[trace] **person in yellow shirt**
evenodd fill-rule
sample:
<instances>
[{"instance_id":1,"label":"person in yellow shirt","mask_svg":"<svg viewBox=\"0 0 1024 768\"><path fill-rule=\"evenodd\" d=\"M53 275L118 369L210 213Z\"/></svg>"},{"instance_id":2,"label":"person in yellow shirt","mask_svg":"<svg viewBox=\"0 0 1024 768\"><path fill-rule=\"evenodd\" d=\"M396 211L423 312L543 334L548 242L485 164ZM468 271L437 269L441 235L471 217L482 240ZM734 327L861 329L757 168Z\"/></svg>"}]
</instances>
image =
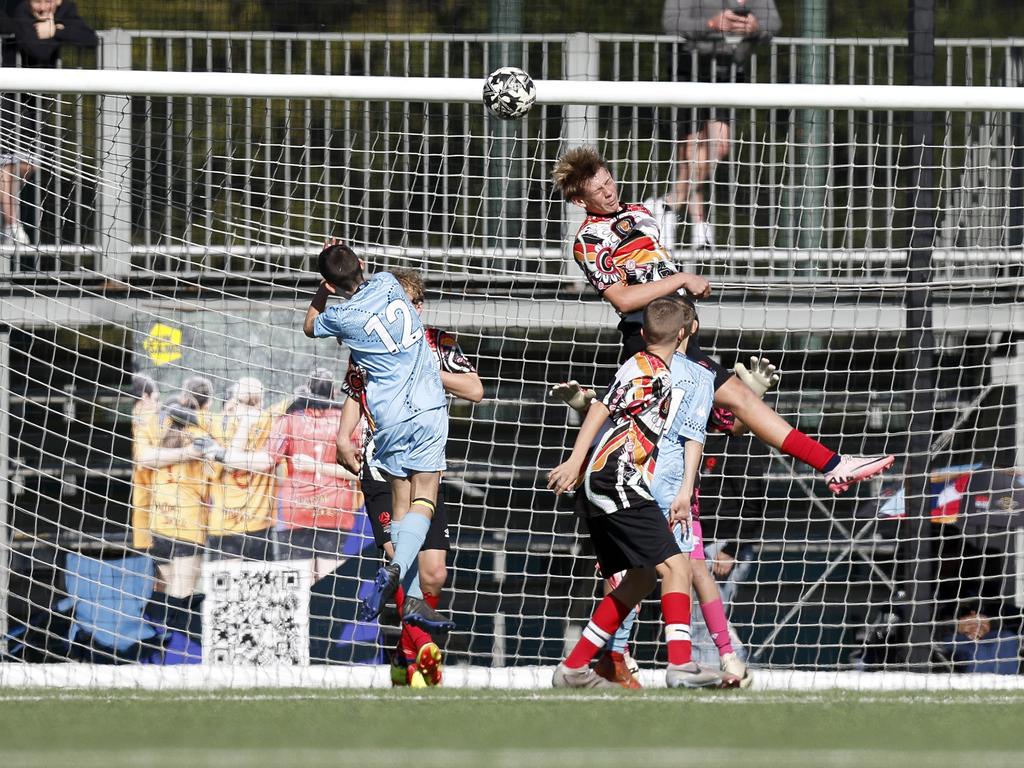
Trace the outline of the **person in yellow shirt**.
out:
<instances>
[{"instance_id":1,"label":"person in yellow shirt","mask_svg":"<svg viewBox=\"0 0 1024 768\"><path fill-rule=\"evenodd\" d=\"M153 477L153 470L143 467L139 462L139 458L144 449L158 447L161 438L159 392L156 382L149 376L138 374L133 377L132 390L135 401L132 412L132 430L133 464L131 495L131 546L140 550L146 550L152 542L152 534L150 528L150 507Z\"/></svg>"},{"instance_id":2,"label":"person in yellow shirt","mask_svg":"<svg viewBox=\"0 0 1024 768\"><path fill-rule=\"evenodd\" d=\"M148 552L157 564L158 582L147 611L155 621L193 636L199 634L192 628L198 615L195 609L195 589L200 575L201 553L206 540L210 484L214 474L212 465L203 456L218 448L202 425L203 415L194 396L183 392L168 402L161 410L160 423L162 432L158 445L141 449L138 456L138 466L153 473L149 510L152 539Z\"/></svg>"},{"instance_id":3,"label":"person in yellow shirt","mask_svg":"<svg viewBox=\"0 0 1024 768\"><path fill-rule=\"evenodd\" d=\"M208 546L212 559L239 558L251 560L273 560L273 551L270 533L276 516L275 479L273 468L254 463L258 452L265 452L273 425L272 412L263 408L264 388L258 379L243 376L235 385L222 413L214 419L213 438L225 449L213 483Z\"/></svg>"}]
</instances>

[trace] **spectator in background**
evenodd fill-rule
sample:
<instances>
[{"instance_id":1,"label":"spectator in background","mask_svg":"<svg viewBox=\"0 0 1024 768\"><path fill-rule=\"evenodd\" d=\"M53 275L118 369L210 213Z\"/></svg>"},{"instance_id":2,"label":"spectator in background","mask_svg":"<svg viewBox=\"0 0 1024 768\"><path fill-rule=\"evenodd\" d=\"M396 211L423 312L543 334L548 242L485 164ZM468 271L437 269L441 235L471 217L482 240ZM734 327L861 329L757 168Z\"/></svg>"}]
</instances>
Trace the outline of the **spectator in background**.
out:
<instances>
[{"instance_id":1,"label":"spectator in background","mask_svg":"<svg viewBox=\"0 0 1024 768\"><path fill-rule=\"evenodd\" d=\"M275 425L269 446L268 467L284 461L287 471L279 486L280 518L278 532L278 557L283 560L313 560L313 576L315 581L329 574L342 563L345 540L355 521L354 514L362 508L362 497L354 475L336 462L336 439L341 419L341 407L334 399L334 376L328 369L318 368L311 372L308 382L309 396L297 398Z\"/></svg>"},{"instance_id":2,"label":"spectator in background","mask_svg":"<svg viewBox=\"0 0 1024 768\"><path fill-rule=\"evenodd\" d=\"M781 30L781 18L773 0L665 0L662 20L665 33L685 37L686 45L678 60L676 80L686 82L749 82L748 64L755 44L769 39ZM684 213L689 220L691 246L698 248L714 246L713 228L708 216L703 185L712 177L714 168L729 153L730 129L725 114L709 108L696 109L696 121L689 123L690 109L684 109L680 134L685 136L678 148L678 170L674 189L665 197L644 202L660 225L663 245L672 250L676 241L677 213Z\"/></svg>"},{"instance_id":3,"label":"spectator in background","mask_svg":"<svg viewBox=\"0 0 1024 768\"><path fill-rule=\"evenodd\" d=\"M24 227L20 209L21 186L40 164L38 143L43 127L45 109L37 102L40 97L29 94L12 94L4 97L0 109L0 214L3 220L3 234L0 244L31 245L31 239ZM75 3L70 0L27 0L16 7L8 26L15 36L15 46L4 46L3 67L16 65L15 49L19 55L21 67L52 68L57 66L61 45L66 43L86 47L95 47L99 44L96 34L79 15Z\"/></svg>"},{"instance_id":4,"label":"spectator in background","mask_svg":"<svg viewBox=\"0 0 1024 768\"><path fill-rule=\"evenodd\" d=\"M212 489L208 547L213 558L231 557L253 560L272 560L272 542L270 536L276 509L274 467L259 454L265 453L273 425L271 413L263 408L264 390L262 383L255 378L243 377L237 381L221 415L214 422L213 437L224 450L222 454L214 453L213 457L220 462Z\"/></svg>"},{"instance_id":5,"label":"spectator in background","mask_svg":"<svg viewBox=\"0 0 1024 768\"><path fill-rule=\"evenodd\" d=\"M950 658L955 670L970 673L989 673L1015 675L1019 673L1021 644L1019 635L1004 628L995 628L993 619L984 613L979 600L965 600L959 605L956 615L953 632L944 649Z\"/></svg>"},{"instance_id":6,"label":"spectator in background","mask_svg":"<svg viewBox=\"0 0 1024 768\"><path fill-rule=\"evenodd\" d=\"M139 465L153 472L150 514L152 537L149 553L157 563L157 584L147 611L151 619L171 630L177 630L196 640L198 635L193 623L198 615L195 591L200 575L201 553L206 540L210 484L214 476L213 466L204 459L204 454L216 448L206 429L201 426L202 414L195 398L184 391L166 404L161 413L162 435L158 446L140 450Z\"/></svg>"},{"instance_id":7,"label":"spectator in background","mask_svg":"<svg viewBox=\"0 0 1024 768\"><path fill-rule=\"evenodd\" d=\"M146 550L152 542L152 533L150 527L150 510L154 470L144 467L140 459L146 450L158 448L161 440L159 390L155 381L147 375L135 374L132 385L135 402L132 412L133 466L131 496L132 515L131 524L132 535L131 544L135 549Z\"/></svg>"}]
</instances>

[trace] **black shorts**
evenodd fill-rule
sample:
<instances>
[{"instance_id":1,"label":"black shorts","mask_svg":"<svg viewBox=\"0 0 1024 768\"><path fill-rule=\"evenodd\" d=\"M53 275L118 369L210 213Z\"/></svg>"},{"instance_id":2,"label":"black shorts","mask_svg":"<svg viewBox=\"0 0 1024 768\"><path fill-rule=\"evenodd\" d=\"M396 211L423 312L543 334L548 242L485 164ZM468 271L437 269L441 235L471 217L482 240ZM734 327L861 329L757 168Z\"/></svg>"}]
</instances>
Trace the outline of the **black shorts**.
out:
<instances>
[{"instance_id":1,"label":"black shorts","mask_svg":"<svg viewBox=\"0 0 1024 768\"><path fill-rule=\"evenodd\" d=\"M392 506L389 482L377 480L365 474L360 480L360 485L364 498L364 504L373 532L374 540L378 548L383 550L385 544L391 541L390 531ZM422 550L433 550L450 551L450 544L446 508L440 491L435 511L423 545Z\"/></svg>"},{"instance_id":2,"label":"black shorts","mask_svg":"<svg viewBox=\"0 0 1024 768\"><path fill-rule=\"evenodd\" d=\"M210 560L237 559L256 561L269 561L274 560L274 544L270 535L271 531L269 527L263 530L241 533L209 536L207 545L210 555Z\"/></svg>"},{"instance_id":3,"label":"black shorts","mask_svg":"<svg viewBox=\"0 0 1024 768\"><path fill-rule=\"evenodd\" d=\"M147 551L149 556L160 562L166 562L177 558L199 556L204 550L203 546L194 542L175 539L154 534L152 538L152 542Z\"/></svg>"},{"instance_id":4,"label":"black shorts","mask_svg":"<svg viewBox=\"0 0 1024 768\"><path fill-rule=\"evenodd\" d=\"M681 552L660 508L653 501L616 511L612 514L598 514L582 492L577 492L577 509L589 533L601 574L608 576L631 568L653 568Z\"/></svg>"},{"instance_id":5,"label":"black shorts","mask_svg":"<svg viewBox=\"0 0 1024 768\"><path fill-rule=\"evenodd\" d=\"M277 545L277 560L301 560L319 558L345 559L344 551L349 532L343 529L298 527L290 529L275 531L274 535Z\"/></svg>"},{"instance_id":6,"label":"black shorts","mask_svg":"<svg viewBox=\"0 0 1024 768\"><path fill-rule=\"evenodd\" d=\"M733 370L726 368L705 353L699 345L699 332L690 336L686 350L686 357L714 373L715 382L714 386L716 391L735 374ZM622 335L622 352L620 362L624 362L634 355L644 350L646 346L642 336L642 324L633 321L621 320L617 328Z\"/></svg>"}]
</instances>

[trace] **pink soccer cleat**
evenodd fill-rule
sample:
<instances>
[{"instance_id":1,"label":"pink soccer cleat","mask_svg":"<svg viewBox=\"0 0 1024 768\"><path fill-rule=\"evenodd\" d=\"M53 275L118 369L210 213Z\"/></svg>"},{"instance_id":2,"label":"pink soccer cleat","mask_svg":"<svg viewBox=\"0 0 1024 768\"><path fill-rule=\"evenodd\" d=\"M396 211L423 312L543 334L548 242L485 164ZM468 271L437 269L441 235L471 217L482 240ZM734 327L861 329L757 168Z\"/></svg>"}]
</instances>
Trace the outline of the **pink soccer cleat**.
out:
<instances>
[{"instance_id":1,"label":"pink soccer cleat","mask_svg":"<svg viewBox=\"0 0 1024 768\"><path fill-rule=\"evenodd\" d=\"M842 455L838 464L824 476L829 488L833 493L837 494L847 491L851 485L877 475L889 468L894 462L894 455L878 456L864 456Z\"/></svg>"}]
</instances>

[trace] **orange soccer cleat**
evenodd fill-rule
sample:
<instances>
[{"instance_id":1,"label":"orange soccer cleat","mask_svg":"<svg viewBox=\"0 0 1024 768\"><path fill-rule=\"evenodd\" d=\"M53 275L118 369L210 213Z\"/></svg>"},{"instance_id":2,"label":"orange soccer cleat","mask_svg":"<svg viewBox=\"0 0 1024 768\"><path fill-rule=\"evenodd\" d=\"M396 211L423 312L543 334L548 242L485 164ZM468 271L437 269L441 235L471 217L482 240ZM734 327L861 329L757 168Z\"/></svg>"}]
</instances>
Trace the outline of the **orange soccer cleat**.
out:
<instances>
[{"instance_id":1,"label":"orange soccer cleat","mask_svg":"<svg viewBox=\"0 0 1024 768\"><path fill-rule=\"evenodd\" d=\"M616 683L627 689L640 689L642 686L631 671L623 654L612 651L605 651L598 660L594 668L595 673L608 681Z\"/></svg>"}]
</instances>

